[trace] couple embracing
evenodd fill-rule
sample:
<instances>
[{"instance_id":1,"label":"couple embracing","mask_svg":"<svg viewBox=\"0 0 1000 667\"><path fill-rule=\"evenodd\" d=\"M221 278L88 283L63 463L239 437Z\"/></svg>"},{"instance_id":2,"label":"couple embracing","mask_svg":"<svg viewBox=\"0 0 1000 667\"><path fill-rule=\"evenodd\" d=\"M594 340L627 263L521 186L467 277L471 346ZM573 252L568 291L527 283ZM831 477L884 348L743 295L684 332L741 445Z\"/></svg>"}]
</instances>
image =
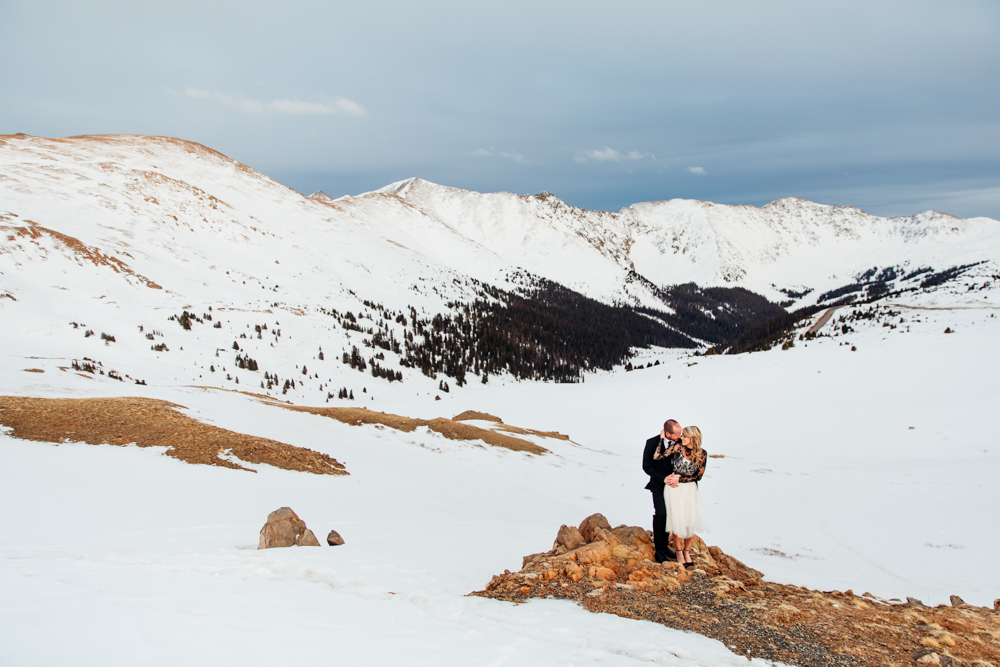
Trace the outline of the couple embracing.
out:
<instances>
[{"instance_id":1,"label":"couple embracing","mask_svg":"<svg viewBox=\"0 0 1000 667\"><path fill-rule=\"evenodd\" d=\"M702 434L697 426L682 427L676 420L670 419L665 422L660 433L646 441L643 455L642 468L651 477L645 488L652 492L654 505L653 534L657 562L672 560L691 567L690 546L696 532L709 532L707 515L698 494L698 483L704 475L708 454L702 447ZM670 546L670 535L673 535L674 547Z\"/></svg>"}]
</instances>

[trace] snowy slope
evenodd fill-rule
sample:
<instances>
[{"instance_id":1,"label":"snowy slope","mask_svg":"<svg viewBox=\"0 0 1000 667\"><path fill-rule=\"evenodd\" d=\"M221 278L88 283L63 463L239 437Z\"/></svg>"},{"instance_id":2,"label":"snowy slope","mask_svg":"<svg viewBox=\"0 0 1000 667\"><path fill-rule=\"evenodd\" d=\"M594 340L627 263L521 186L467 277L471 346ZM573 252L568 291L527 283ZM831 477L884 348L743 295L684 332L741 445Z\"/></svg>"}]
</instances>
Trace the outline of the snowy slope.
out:
<instances>
[{"instance_id":1,"label":"snowy slope","mask_svg":"<svg viewBox=\"0 0 1000 667\"><path fill-rule=\"evenodd\" d=\"M1000 503L993 481L1000 472L1000 448L992 422L1000 363L994 344L1000 328L994 292L943 290L893 303L895 328L858 322L850 334L815 339L789 350L731 357L673 356L654 368L593 376L582 385L492 383L434 401L429 396L376 401L372 407L426 418L484 409L514 424L566 432L580 445L556 442L551 453L540 457L443 439L425 430L408 433L348 425L260 404L244 395L186 387L129 387L127 393L159 397L187 406L184 412L209 423L324 451L347 464L350 477L317 476L258 466L258 473L184 464L149 449L27 442L0 435L0 500L10 509L0 521L0 662L6 665L263 663L287 657L360 663L541 665L558 664L747 665L718 642L646 623L586 612L571 603L540 599L521 606L466 596L505 568L518 569L522 555L548 549L558 527L600 510L614 523L647 525L651 509L638 461L642 442L669 416L702 427L712 459L701 486L714 527L706 538L779 582L942 603L953 593L973 604L990 605L1000 589L994 558L1000 539L992 528ZM345 546L255 551L257 533L268 512L286 504L294 508L319 535L335 527L348 541ZM57 372L27 373L8 364L0 370L0 384L21 395L86 396L122 394L120 384Z\"/></svg>"}]
</instances>

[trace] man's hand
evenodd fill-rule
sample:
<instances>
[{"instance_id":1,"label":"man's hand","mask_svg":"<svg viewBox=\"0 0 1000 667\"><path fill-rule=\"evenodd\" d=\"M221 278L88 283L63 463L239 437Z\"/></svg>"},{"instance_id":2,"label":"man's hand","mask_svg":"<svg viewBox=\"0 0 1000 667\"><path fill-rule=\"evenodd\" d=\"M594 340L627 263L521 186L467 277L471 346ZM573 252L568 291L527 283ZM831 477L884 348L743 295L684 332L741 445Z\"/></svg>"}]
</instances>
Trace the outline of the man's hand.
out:
<instances>
[{"instance_id":1,"label":"man's hand","mask_svg":"<svg viewBox=\"0 0 1000 667\"><path fill-rule=\"evenodd\" d=\"M675 472L664 479L664 483L672 488L677 488L679 485L679 475L678 476Z\"/></svg>"}]
</instances>

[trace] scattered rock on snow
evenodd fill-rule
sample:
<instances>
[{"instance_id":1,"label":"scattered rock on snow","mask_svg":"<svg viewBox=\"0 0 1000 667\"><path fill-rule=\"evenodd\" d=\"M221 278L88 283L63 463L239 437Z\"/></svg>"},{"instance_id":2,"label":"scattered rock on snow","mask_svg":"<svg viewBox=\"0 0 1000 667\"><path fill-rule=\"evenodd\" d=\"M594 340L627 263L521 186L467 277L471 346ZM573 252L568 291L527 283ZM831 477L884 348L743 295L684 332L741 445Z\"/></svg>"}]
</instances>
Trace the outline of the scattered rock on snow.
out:
<instances>
[{"instance_id":1,"label":"scattered rock on snow","mask_svg":"<svg viewBox=\"0 0 1000 667\"><path fill-rule=\"evenodd\" d=\"M346 542L337 531L331 530L327 537L327 541L328 545L333 546L337 546L342 545Z\"/></svg>"},{"instance_id":2,"label":"scattered rock on snow","mask_svg":"<svg viewBox=\"0 0 1000 667\"><path fill-rule=\"evenodd\" d=\"M258 549L289 547L294 545L305 546L321 546L315 536L290 507L282 507L268 515L267 521L260 531L260 535Z\"/></svg>"},{"instance_id":3,"label":"scattered rock on snow","mask_svg":"<svg viewBox=\"0 0 1000 667\"><path fill-rule=\"evenodd\" d=\"M296 541L296 546L321 546L321 545L315 535L310 529L306 529Z\"/></svg>"}]
</instances>

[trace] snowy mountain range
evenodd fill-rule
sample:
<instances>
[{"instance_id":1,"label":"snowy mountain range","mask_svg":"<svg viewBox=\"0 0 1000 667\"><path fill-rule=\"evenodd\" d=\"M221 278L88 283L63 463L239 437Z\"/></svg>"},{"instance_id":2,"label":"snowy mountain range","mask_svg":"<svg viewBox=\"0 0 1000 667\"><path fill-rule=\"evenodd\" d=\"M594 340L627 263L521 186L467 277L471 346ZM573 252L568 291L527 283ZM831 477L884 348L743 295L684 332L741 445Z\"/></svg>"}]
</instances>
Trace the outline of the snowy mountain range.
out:
<instances>
[{"instance_id":1,"label":"snowy mountain range","mask_svg":"<svg viewBox=\"0 0 1000 667\"><path fill-rule=\"evenodd\" d=\"M517 372L507 352L496 347L454 355L445 348L467 348L499 326L514 354L530 347L532 357L517 361L523 369L549 364L542 378L578 377L581 368L611 368L637 346L690 347L716 345L790 308L866 297L956 277L969 270L991 276L1000 257L1000 222L986 218L962 219L931 211L904 218L879 218L854 209L785 198L760 208L683 200L640 203L612 213L571 207L552 194L475 193L412 178L369 193L333 199L321 191L306 197L207 147L174 138L114 135L49 139L11 134L0 139L0 308L41 330L73 323L93 330L96 312L109 319L101 333L127 326L161 338L166 321L207 322L214 311L213 330L201 335L202 355L241 347L234 341L220 342L219 311L229 312L227 331L237 335L266 324L275 330L272 314L285 310L311 325L300 333L339 357L356 347L381 348L380 367L421 367L425 376ZM581 354L566 337L598 323L606 324L604 349ZM519 294L531 299L519 315L494 310ZM518 331L505 328L540 308L554 312ZM556 330L554 342L537 339L543 330ZM285 377L290 360L274 361ZM272 355L276 339L259 355Z\"/></svg>"},{"instance_id":2,"label":"snowy mountain range","mask_svg":"<svg viewBox=\"0 0 1000 667\"><path fill-rule=\"evenodd\" d=\"M880 218L854 208L823 205L789 197L759 208L686 200L639 203L614 213L573 208L551 194L475 193L411 178L369 193L334 200L320 191L307 198L198 143L159 137L105 135L52 140L18 135L0 138L0 221L18 240L5 241L5 255L20 263L44 256L71 274L81 252L95 253L117 267L122 282L144 284L138 275L175 293L194 297L226 270L305 293L342 293L349 289L398 304L401 287L433 280L440 292L456 293L449 280L463 275L501 287L521 269L602 301L655 305L657 300L627 276L633 271L660 288L692 282L700 286L741 286L775 301L787 300L780 290L821 292L844 284L871 267L951 266L996 259L1000 253L1000 222L985 218L963 219L932 211L908 217ZM7 275L4 290L23 289L17 276ZM78 240L79 249L60 242L55 233Z\"/></svg>"}]
</instances>

